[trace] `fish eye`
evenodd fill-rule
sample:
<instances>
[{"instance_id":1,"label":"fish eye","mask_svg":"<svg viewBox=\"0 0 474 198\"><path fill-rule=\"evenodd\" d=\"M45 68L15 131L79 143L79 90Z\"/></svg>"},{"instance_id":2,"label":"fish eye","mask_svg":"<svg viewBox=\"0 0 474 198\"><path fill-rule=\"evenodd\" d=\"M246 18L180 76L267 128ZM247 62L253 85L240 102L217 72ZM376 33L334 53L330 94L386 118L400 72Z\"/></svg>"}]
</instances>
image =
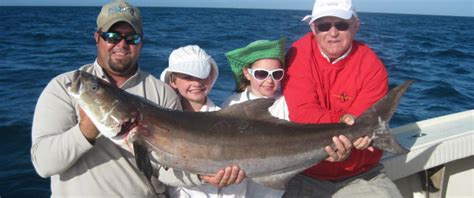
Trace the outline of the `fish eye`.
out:
<instances>
[{"instance_id":1,"label":"fish eye","mask_svg":"<svg viewBox=\"0 0 474 198\"><path fill-rule=\"evenodd\" d=\"M99 84L96 82L95 81L92 85L91 89L94 93L95 92L99 89Z\"/></svg>"}]
</instances>

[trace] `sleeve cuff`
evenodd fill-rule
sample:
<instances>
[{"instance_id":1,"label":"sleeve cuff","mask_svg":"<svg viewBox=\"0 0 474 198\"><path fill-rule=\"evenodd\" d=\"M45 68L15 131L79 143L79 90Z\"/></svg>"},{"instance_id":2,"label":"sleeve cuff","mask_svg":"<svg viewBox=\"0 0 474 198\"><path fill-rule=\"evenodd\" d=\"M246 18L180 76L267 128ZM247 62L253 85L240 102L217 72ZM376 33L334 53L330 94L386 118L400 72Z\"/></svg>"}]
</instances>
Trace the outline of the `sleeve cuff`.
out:
<instances>
[{"instance_id":1,"label":"sleeve cuff","mask_svg":"<svg viewBox=\"0 0 474 198\"><path fill-rule=\"evenodd\" d=\"M201 180L197 174L191 174L190 176L191 182L199 186L205 184L206 182L202 180Z\"/></svg>"},{"instance_id":2,"label":"sleeve cuff","mask_svg":"<svg viewBox=\"0 0 474 198\"><path fill-rule=\"evenodd\" d=\"M93 148L94 145L90 143L87 139L82 133L79 127L79 124L76 124L75 126L71 128L72 134L72 135L74 139L77 143L81 150L88 150L92 148Z\"/></svg>"}]
</instances>

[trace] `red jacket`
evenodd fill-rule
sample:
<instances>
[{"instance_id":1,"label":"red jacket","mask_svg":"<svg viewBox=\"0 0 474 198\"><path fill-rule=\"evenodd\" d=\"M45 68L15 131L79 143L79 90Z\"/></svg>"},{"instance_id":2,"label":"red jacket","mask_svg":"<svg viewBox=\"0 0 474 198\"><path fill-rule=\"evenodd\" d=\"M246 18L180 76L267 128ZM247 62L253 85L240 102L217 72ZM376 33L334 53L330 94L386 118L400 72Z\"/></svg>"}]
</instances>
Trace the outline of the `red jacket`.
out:
<instances>
[{"instance_id":1,"label":"red jacket","mask_svg":"<svg viewBox=\"0 0 474 198\"><path fill-rule=\"evenodd\" d=\"M347 57L334 64L329 63L322 55L311 31L293 44L286 55L287 71L283 85L283 92L288 105L290 121L304 123L337 123L342 115L348 113L358 116L388 92L387 72L383 64L372 50L366 45L356 41L352 42L352 49ZM353 149L350 158L343 162L332 162L324 161L306 170L303 174L319 179L336 180L360 174L377 165L382 157L383 151L378 149L374 152Z\"/></svg>"}]
</instances>

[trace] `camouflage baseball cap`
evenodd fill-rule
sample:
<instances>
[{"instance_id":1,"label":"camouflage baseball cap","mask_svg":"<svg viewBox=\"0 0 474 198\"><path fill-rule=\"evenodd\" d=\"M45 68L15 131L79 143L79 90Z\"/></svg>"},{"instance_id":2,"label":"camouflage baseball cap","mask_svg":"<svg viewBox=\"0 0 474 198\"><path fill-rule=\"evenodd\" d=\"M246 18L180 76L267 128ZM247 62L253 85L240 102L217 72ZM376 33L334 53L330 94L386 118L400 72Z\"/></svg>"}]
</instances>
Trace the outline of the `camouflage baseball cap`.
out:
<instances>
[{"instance_id":1,"label":"camouflage baseball cap","mask_svg":"<svg viewBox=\"0 0 474 198\"><path fill-rule=\"evenodd\" d=\"M143 34L143 30L142 19L139 10L135 7L131 5L123 0L118 0L113 2L105 4L102 8L97 18L97 31L101 30L102 31L108 31L115 23L123 21L126 22L132 26L136 33Z\"/></svg>"}]
</instances>

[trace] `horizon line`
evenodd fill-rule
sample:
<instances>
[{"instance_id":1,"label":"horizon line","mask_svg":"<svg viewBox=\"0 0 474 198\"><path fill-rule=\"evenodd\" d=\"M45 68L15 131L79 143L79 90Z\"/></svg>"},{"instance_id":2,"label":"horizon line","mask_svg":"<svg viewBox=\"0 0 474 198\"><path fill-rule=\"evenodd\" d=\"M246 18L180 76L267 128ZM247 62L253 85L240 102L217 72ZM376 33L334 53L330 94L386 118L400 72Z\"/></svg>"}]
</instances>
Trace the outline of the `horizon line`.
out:
<instances>
[{"instance_id":1,"label":"horizon line","mask_svg":"<svg viewBox=\"0 0 474 198\"><path fill-rule=\"evenodd\" d=\"M311 9L286 8L258 8L236 7L213 7L191 6L162 6L146 5L140 6L139 4L138 8L183 8L200 9L198 8L207 9L238 9L261 10L277 10L300 11L306 11L311 12ZM472 16L468 15L443 15L435 14L419 13L421 14L415 13L410 13L392 12L388 12L366 11L357 11L357 13L380 14L387 14L410 15L433 16L457 17L474 17L474 13ZM100 7L103 5L0 5L0 9L2 7Z\"/></svg>"}]
</instances>

